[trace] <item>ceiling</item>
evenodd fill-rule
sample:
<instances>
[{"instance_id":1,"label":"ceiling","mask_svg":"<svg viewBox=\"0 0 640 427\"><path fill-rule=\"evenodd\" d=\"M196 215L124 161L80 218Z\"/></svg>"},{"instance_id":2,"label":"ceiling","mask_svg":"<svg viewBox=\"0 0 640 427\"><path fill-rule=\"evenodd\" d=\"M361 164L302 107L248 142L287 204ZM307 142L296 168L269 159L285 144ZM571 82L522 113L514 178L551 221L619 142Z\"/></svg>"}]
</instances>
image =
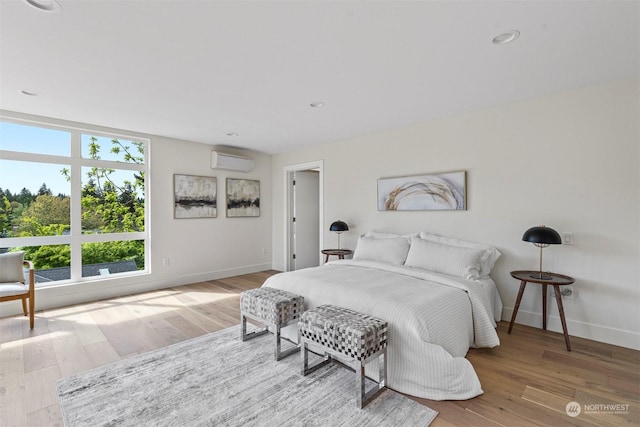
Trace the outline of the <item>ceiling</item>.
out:
<instances>
[{"instance_id":1,"label":"ceiling","mask_svg":"<svg viewBox=\"0 0 640 427\"><path fill-rule=\"evenodd\" d=\"M56 13L39 12L24 0L0 0L0 109L9 110L216 145L230 145L272 154L375 132L640 74L640 2L632 1L442 1L340 1L152 1L57 0L62 9ZM520 31L520 38L508 45L493 45L492 37L512 28ZM310 107L312 102L324 102L323 108ZM39 94L27 97L22 90Z\"/></svg>"}]
</instances>

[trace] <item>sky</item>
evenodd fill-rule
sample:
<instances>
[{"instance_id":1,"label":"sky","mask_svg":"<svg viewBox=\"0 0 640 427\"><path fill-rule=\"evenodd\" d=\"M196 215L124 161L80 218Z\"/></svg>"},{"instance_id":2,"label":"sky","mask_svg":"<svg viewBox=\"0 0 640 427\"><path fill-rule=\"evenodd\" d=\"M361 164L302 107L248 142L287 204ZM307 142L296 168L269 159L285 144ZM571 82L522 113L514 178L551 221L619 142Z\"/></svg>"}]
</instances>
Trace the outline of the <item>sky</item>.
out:
<instances>
[{"instance_id":1,"label":"sky","mask_svg":"<svg viewBox=\"0 0 640 427\"><path fill-rule=\"evenodd\" d=\"M68 164L35 163L4 160L0 159L0 187L3 191L8 189L13 193L18 193L24 188L36 194L44 182L54 195L63 194L70 195L70 184L61 173L62 168L69 168ZM47 154L61 156L69 156L71 152L71 132L61 130L30 126L6 122L0 122L0 150L4 150ZM111 138L98 137L101 148L100 157L104 160L122 160L122 154L116 155L109 152L112 145ZM82 133L81 140L81 150L86 158L91 135ZM126 179L133 180L132 172L124 171L120 175L119 180ZM122 142L129 142L120 138Z\"/></svg>"},{"instance_id":2,"label":"sky","mask_svg":"<svg viewBox=\"0 0 640 427\"><path fill-rule=\"evenodd\" d=\"M43 153L66 156L70 156L70 143L71 137L70 132L21 125L4 122L0 122L0 149L4 150ZM36 193L42 184L45 182L55 196L59 193L69 194L70 185L60 172L64 165L44 164L39 164L36 171L32 163L0 160L0 187L4 190L8 189L13 193L19 192L24 188L29 189L32 193Z\"/></svg>"}]
</instances>

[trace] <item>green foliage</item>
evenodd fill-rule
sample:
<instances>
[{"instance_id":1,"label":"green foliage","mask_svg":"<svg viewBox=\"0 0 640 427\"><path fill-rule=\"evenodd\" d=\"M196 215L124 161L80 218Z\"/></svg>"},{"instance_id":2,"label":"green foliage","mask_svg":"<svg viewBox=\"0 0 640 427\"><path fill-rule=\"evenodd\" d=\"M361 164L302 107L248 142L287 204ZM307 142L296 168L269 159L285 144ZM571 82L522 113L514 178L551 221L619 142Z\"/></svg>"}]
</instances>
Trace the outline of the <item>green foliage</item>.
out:
<instances>
[{"instance_id":1,"label":"green foliage","mask_svg":"<svg viewBox=\"0 0 640 427\"><path fill-rule=\"evenodd\" d=\"M51 196L52 195L52 191L47 187L46 183L43 183L40 188L38 192L38 196L47 195Z\"/></svg>"},{"instance_id":2,"label":"green foliage","mask_svg":"<svg viewBox=\"0 0 640 427\"><path fill-rule=\"evenodd\" d=\"M11 223L13 211L12 204L6 196L0 192L0 236L6 236L11 230Z\"/></svg>"},{"instance_id":3,"label":"green foliage","mask_svg":"<svg viewBox=\"0 0 640 427\"><path fill-rule=\"evenodd\" d=\"M138 269L144 269L144 241L121 241L99 242L86 243L82 245L82 258L84 264L94 264L106 262L112 262L124 260L134 260Z\"/></svg>"},{"instance_id":4,"label":"green foliage","mask_svg":"<svg viewBox=\"0 0 640 427\"><path fill-rule=\"evenodd\" d=\"M82 229L84 233L116 233L144 231L144 172L133 172L133 179L116 182L116 169L93 167L88 169L81 194L81 209ZM3 193L0 188L0 234L5 226L9 235L30 236L43 236L60 235L70 230L70 197L62 195L53 196L51 191L44 182L35 196L24 187L19 194L14 195L7 190ZM90 264L134 259L139 270L144 268L144 241L114 241L110 242L86 243L82 246L83 265ZM70 245L50 245L20 248L26 251L25 257L35 263L37 269L70 266ZM112 138L110 152L120 156L125 163L144 164L144 143L132 141L125 143ZM91 137L88 149L88 157L94 160L100 160L102 150L98 138ZM60 172L70 181L70 170L64 167ZM11 231L17 225L15 233Z\"/></svg>"},{"instance_id":5,"label":"green foliage","mask_svg":"<svg viewBox=\"0 0 640 427\"><path fill-rule=\"evenodd\" d=\"M144 173L134 174L134 181L126 180L120 184L111 179L116 170L109 168L103 168L93 167L87 173L87 181L83 188L82 195L82 210L83 230L95 230L99 229L103 232L135 232L144 230L144 177ZM111 152L115 154L122 154L125 162L140 164L144 163L144 144L139 142L131 142L132 146L125 144L114 138L112 142ZM97 138L91 137L89 145L89 158L96 160L101 159L100 155L101 147ZM63 171L68 177L68 172ZM137 151L137 156L133 149Z\"/></svg>"},{"instance_id":6,"label":"green foliage","mask_svg":"<svg viewBox=\"0 0 640 427\"><path fill-rule=\"evenodd\" d=\"M24 188L23 188L19 194L15 197L15 200L24 206L28 206L35 198L35 197L28 189Z\"/></svg>"},{"instance_id":7,"label":"green foliage","mask_svg":"<svg viewBox=\"0 0 640 427\"><path fill-rule=\"evenodd\" d=\"M82 254L83 264L95 264L109 262L115 262L125 260L134 260L138 269L144 269L144 242L137 240L135 241L120 241L98 242L86 243L82 245ZM60 267L68 267L70 264L70 245L48 245L46 246L38 246L24 247L19 249L25 251L25 259L28 259L36 265L38 269L46 269Z\"/></svg>"},{"instance_id":8,"label":"green foliage","mask_svg":"<svg viewBox=\"0 0 640 427\"><path fill-rule=\"evenodd\" d=\"M13 232L17 227L23 214L24 210L28 208L35 199L36 195L32 194L28 189L24 188L18 193L14 194L8 189L4 190L0 189L0 235L3 237L13 237L18 234ZM6 201L10 203L10 209L6 205Z\"/></svg>"},{"instance_id":9,"label":"green foliage","mask_svg":"<svg viewBox=\"0 0 640 427\"><path fill-rule=\"evenodd\" d=\"M19 230L19 237L42 236L49 236L62 235L64 231L69 229L69 226L64 224L54 224L44 225L38 222L37 218L30 216L26 216L21 219Z\"/></svg>"},{"instance_id":10,"label":"green foliage","mask_svg":"<svg viewBox=\"0 0 640 427\"><path fill-rule=\"evenodd\" d=\"M33 262L37 269L47 269L59 267L66 267L70 266L70 259L71 257L69 245L48 245L46 246L38 246L24 247L19 249L25 251L25 258Z\"/></svg>"},{"instance_id":11,"label":"green foliage","mask_svg":"<svg viewBox=\"0 0 640 427\"><path fill-rule=\"evenodd\" d=\"M60 235L70 227L70 197L61 198L45 194L37 196L35 200L29 207L25 209L19 221L18 228L18 233L20 237L32 236Z\"/></svg>"}]
</instances>

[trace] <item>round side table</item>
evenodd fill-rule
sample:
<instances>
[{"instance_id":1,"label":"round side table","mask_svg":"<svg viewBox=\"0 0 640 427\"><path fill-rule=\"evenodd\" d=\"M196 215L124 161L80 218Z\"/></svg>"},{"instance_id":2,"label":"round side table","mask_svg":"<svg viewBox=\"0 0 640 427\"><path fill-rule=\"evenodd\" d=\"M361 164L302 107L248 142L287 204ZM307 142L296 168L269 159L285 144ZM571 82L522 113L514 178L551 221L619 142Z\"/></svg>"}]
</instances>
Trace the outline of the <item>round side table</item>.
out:
<instances>
[{"instance_id":1,"label":"round side table","mask_svg":"<svg viewBox=\"0 0 640 427\"><path fill-rule=\"evenodd\" d=\"M346 255L350 255L354 252L353 251L349 249L324 249L320 252L325 255L325 263L328 262L329 256L338 256L339 259L344 259Z\"/></svg>"},{"instance_id":2,"label":"round side table","mask_svg":"<svg viewBox=\"0 0 640 427\"><path fill-rule=\"evenodd\" d=\"M576 280L572 277L555 273L544 272L541 279L539 271L519 270L510 273L513 278L521 281L520 287L512 316L508 331L509 335L512 330L523 294L527 283L534 283L542 286L542 291L543 329L547 330L547 286L550 285L554 287L554 293L561 321L567 350L571 352L571 346L569 338L559 286L568 285L573 284Z\"/></svg>"}]
</instances>

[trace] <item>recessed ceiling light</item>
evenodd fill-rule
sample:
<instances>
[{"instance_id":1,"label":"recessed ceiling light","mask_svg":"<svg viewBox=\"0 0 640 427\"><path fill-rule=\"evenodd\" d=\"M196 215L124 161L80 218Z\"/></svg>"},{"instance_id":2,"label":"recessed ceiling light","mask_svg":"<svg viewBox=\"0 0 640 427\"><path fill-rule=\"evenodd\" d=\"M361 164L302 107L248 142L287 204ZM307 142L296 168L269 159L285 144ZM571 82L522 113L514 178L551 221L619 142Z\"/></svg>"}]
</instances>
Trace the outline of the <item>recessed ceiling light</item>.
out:
<instances>
[{"instance_id":1,"label":"recessed ceiling light","mask_svg":"<svg viewBox=\"0 0 640 427\"><path fill-rule=\"evenodd\" d=\"M492 39L493 44L500 45L508 44L516 40L520 36L520 32L517 30L510 30L496 36Z\"/></svg>"},{"instance_id":2,"label":"recessed ceiling light","mask_svg":"<svg viewBox=\"0 0 640 427\"><path fill-rule=\"evenodd\" d=\"M22 94L22 95L35 97L40 95L38 93L25 90L18 90L18 93Z\"/></svg>"},{"instance_id":3,"label":"recessed ceiling light","mask_svg":"<svg viewBox=\"0 0 640 427\"><path fill-rule=\"evenodd\" d=\"M225 134L230 137L235 137L239 136L239 134L235 132L232 132Z\"/></svg>"},{"instance_id":4,"label":"recessed ceiling light","mask_svg":"<svg viewBox=\"0 0 640 427\"><path fill-rule=\"evenodd\" d=\"M318 101L316 102L314 102L310 103L310 106L314 108L320 108L325 106L324 102Z\"/></svg>"},{"instance_id":5,"label":"recessed ceiling light","mask_svg":"<svg viewBox=\"0 0 640 427\"><path fill-rule=\"evenodd\" d=\"M55 0L22 0L29 5L38 10L46 12L56 13L61 11L61 7L59 3Z\"/></svg>"}]
</instances>

